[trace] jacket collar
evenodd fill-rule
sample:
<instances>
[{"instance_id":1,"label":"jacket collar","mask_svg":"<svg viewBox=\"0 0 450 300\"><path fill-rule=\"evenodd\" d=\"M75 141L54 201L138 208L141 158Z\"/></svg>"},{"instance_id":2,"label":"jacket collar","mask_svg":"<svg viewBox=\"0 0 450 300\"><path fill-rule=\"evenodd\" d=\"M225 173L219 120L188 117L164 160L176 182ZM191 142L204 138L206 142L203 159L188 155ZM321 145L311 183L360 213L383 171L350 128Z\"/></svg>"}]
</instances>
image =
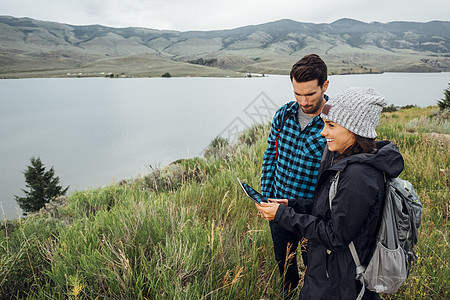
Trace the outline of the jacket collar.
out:
<instances>
[{"instance_id":1,"label":"jacket collar","mask_svg":"<svg viewBox=\"0 0 450 300\"><path fill-rule=\"evenodd\" d=\"M400 152L395 144L389 141L376 141L377 152L373 154L363 153L352 155L348 157L342 159L329 166L328 166L327 170L334 171L341 171L346 168L347 165L354 163L361 163L370 165L379 170L383 172L389 177L397 177L402 171L404 167L404 161L402 156ZM332 152L328 155L334 155L334 161L340 154L336 152Z\"/></svg>"}]
</instances>

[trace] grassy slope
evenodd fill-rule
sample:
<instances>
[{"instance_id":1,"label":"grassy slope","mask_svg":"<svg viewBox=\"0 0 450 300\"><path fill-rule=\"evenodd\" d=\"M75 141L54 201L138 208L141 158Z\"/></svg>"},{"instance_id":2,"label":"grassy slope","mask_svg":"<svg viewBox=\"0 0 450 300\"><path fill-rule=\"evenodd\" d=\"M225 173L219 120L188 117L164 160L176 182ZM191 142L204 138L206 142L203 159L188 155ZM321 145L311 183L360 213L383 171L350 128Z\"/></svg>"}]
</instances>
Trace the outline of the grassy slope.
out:
<instances>
[{"instance_id":1,"label":"grassy slope","mask_svg":"<svg viewBox=\"0 0 450 300\"><path fill-rule=\"evenodd\" d=\"M196 77L235 77L244 76L244 74L233 71L181 62L146 54L123 57L103 58L87 63L77 63L69 62L56 66L54 62L43 60L39 63L34 62L30 63L18 63L17 67L11 68L0 69L0 78L35 78L58 77L75 77L79 76L86 77L102 77L111 73L121 76L128 77L161 77L162 74L168 72L173 76L178 77L185 77L189 76Z\"/></svg>"},{"instance_id":2,"label":"grassy slope","mask_svg":"<svg viewBox=\"0 0 450 300\"><path fill-rule=\"evenodd\" d=\"M48 298L185 299L283 299L278 289L280 282L272 251L272 244L267 222L258 217L252 202L245 197L236 182L236 176L255 186L259 185L260 169L268 128L254 129L245 133L241 144L221 158L214 160L193 159L180 162L158 173L158 181L148 177L110 186L105 188L74 193L65 207L21 220L14 225L3 223L0 238L0 247L3 254L0 259L0 283L1 299L13 296L41 299ZM408 120L430 113L430 108L422 109L418 108L383 115L379 130L379 137L394 140L404 155L406 167L401 177L413 183L424 205L424 212L417 250L419 259L408 280L393 299L448 299L450 271L449 264L449 234L448 221L450 190L445 178L439 177L439 168L450 168L449 143L432 140L423 135L406 134L405 125ZM164 186L179 187L175 190L163 192Z\"/></svg>"},{"instance_id":3,"label":"grassy slope","mask_svg":"<svg viewBox=\"0 0 450 300\"><path fill-rule=\"evenodd\" d=\"M112 73L128 77L160 77L163 73L168 72L177 77L195 76L204 77L210 76L217 77L230 76L234 77L243 76L247 73L274 74L289 74L293 63L305 55L311 53L318 53L327 63L331 74L348 74L391 72L434 72L438 71L420 60L425 59L432 59L434 57L419 53L403 53L399 51L395 53L383 50L366 48L361 50L346 45L338 47L322 48L313 46L305 48L290 55L285 55L270 52L259 49L231 50L220 51L207 55L207 58L214 58L225 62L221 67L197 65L165 57L161 57L149 54L138 54L129 56L101 58L91 57L72 59L65 59L41 58L41 60L33 60L29 58L15 58L16 62L12 64L11 59L4 57L9 62L0 68L0 78L23 78L76 77L80 72L82 77L101 77L105 74ZM0 61L2 61L2 56L0 52Z\"/></svg>"}]
</instances>

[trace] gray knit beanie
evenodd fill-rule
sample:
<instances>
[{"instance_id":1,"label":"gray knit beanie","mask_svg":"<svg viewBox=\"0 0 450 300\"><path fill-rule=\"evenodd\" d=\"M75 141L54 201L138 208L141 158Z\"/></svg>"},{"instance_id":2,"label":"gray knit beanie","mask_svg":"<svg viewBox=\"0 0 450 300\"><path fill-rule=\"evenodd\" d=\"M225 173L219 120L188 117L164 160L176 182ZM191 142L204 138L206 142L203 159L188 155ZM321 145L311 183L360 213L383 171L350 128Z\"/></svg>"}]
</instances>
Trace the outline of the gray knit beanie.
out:
<instances>
[{"instance_id":1,"label":"gray knit beanie","mask_svg":"<svg viewBox=\"0 0 450 300\"><path fill-rule=\"evenodd\" d=\"M328 101L324 106L321 113L321 117L336 123L342 126L355 134L368 138L375 138L377 135L375 130L383 107L387 104L386 98L381 95L372 88L348 88L339 93Z\"/></svg>"}]
</instances>

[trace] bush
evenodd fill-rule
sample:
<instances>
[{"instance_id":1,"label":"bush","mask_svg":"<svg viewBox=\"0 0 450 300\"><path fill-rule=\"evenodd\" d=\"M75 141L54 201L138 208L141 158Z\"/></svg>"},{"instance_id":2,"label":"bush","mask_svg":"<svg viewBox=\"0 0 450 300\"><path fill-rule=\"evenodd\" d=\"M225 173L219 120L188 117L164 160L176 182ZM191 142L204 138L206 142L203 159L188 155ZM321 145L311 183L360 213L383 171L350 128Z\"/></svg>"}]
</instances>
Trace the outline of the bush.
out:
<instances>
[{"instance_id":1,"label":"bush","mask_svg":"<svg viewBox=\"0 0 450 300\"><path fill-rule=\"evenodd\" d=\"M223 137L217 136L218 137L214 138L208 146L204 153L204 157L207 158L216 158L220 157L226 159L233 153L233 145L230 145L229 141Z\"/></svg>"},{"instance_id":2,"label":"bush","mask_svg":"<svg viewBox=\"0 0 450 300\"><path fill-rule=\"evenodd\" d=\"M412 104L404 106L403 106L399 109L406 109L417 108L417 105L410 105Z\"/></svg>"},{"instance_id":3,"label":"bush","mask_svg":"<svg viewBox=\"0 0 450 300\"><path fill-rule=\"evenodd\" d=\"M383 107L382 112L394 112L398 111L398 107L392 104L389 106Z\"/></svg>"},{"instance_id":4,"label":"bush","mask_svg":"<svg viewBox=\"0 0 450 300\"><path fill-rule=\"evenodd\" d=\"M405 128L407 132L411 132L412 133L417 131L418 124L419 120L420 119L416 118L411 120L405 125Z\"/></svg>"},{"instance_id":5,"label":"bush","mask_svg":"<svg viewBox=\"0 0 450 300\"><path fill-rule=\"evenodd\" d=\"M172 75L168 72L167 72L163 74L162 73L161 77L168 78L172 77Z\"/></svg>"},{"instance_id":6,"label":"bush","mask_svg":"<svg viewBox=\"0 0 450 300\"><path fill-rule=\"evenodd\" d=\"M241 133L239 134L238 139L239 143L249 145L254 145L258 139L260 139L261 135L265 136L266 131L271 128L263 124L256 124L245 130Z\"/></svg>"},{"instance_id":7,"label":"bush","mask_svg":"<svg viewBox=\"0 0 450 300\"><path fill-rule=\"evenodd\" d=\"M166 191L175 190L181 186L183 182L183 173L182 166L178 164L172 164L163 168L148 166L153 171L148 175L143 178L144 188L152 190L156 192L161 192Z\"/></svg>"},{"instance_id":8,"label":"bush","mask_svg":"<svg viewBox=\"0 0 450 300\"><path fill-rule=\"evenodd\" d=\"M417 108L417 105L407 105L399 107L400 106L396 106L392 104L391 105L384 107L383 106L382 112L396 112L400 110L404 110L413 108Z\"/></svg>"},{"instance_id":9,"label":"bush","mask_svg":"<svg viewBox=\"0 0 450 300\"><path fill-rule=\"evenodd\" d=\"M438 115L429 118L422 116L419 118L415 118L407 122L405 126L406 131L411 133L416 132L431 133L450 134L450 123L447 115L447 119L442 118ZM444 110L446 111L448 112L448 110Z\"/></svg>"},{"instance_id":10,"label":"bush","mask_svg":"<svg viewBox=\"0 0 450 300\"><path fill-rule=\"evenodd\" d=\"M165 167L154 167L150 165L149 166L151 173L147 175L143 178L143 186L145 189L153 191L157 193L159 192L174 191L178 189L188 182L201 182L206 176L208 172L205 164L201 160L193 159L182 159L176 161Z\"/></svg>"}]
</instances>

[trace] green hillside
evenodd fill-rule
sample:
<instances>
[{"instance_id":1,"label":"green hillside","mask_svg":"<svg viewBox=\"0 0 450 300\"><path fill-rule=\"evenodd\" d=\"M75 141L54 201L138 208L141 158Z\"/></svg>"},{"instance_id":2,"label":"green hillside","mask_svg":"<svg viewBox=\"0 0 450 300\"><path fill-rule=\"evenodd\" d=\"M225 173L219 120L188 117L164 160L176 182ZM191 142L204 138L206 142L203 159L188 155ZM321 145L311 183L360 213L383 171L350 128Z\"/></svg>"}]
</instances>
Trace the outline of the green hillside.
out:
<instances>
[{"instance_id":1,"label":"green hillside","mask_svg":"<svg viewBox=\"0 0 450 300\"><path fill-rule=\"evenodd\" d=\"M144 177L97 189L76 192L65 199L55 201L37 214L11 222L2 221L0 231L0 299L26 298L31 299L282 299L278 269L273 258L271 235L267 222L259 217L253 203L245 197L237 183L236 176L255 186L259 186L260 170L269 126L256 126L243 133L236 145L218 147L224 144L215 141L206 152L207 157L177 161ZM380 139L389 139L395 142L404 156L406 167L401 177L412 182L424 206L423 220L416 249L419 258L409 278L397 294L384 299L448 299L450 290L449 203L450 193L448 171L450 164L450 140L444 135L436 137L425 132L425 128L420 127L435 108L428 107L404 110L383 114L378 130ZM440 169L447 170L447 174L440 174ZM301 267L302 276L305 270Z\"/></svg>"}]
</instances>

